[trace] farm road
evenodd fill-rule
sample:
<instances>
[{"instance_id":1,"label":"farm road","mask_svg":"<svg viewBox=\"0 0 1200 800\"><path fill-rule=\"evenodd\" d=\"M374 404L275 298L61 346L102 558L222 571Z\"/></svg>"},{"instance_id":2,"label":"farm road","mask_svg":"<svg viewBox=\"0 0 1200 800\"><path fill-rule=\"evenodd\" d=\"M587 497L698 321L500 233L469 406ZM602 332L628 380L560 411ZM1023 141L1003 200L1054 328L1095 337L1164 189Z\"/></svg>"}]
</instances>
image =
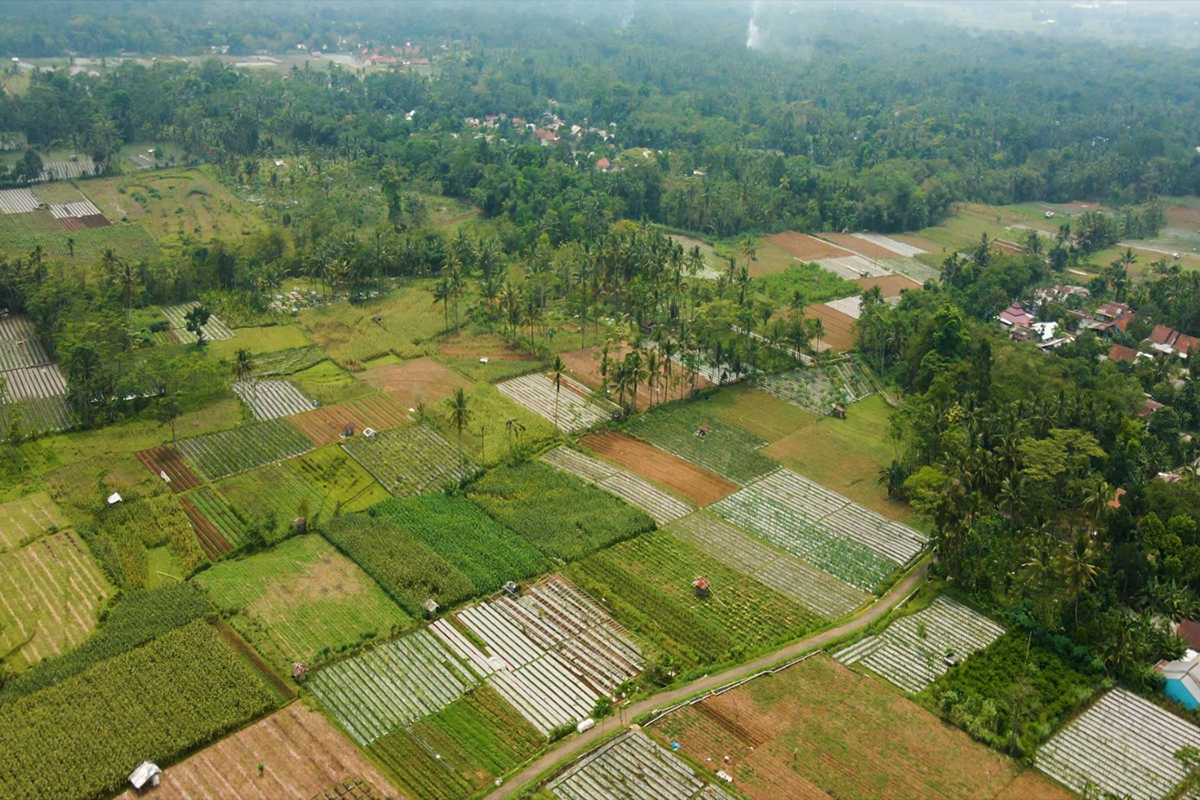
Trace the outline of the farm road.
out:
<instances>
[{"instance_id":1,"label":"farm road","mask_svg":"<svg viewBox=\"0 0 1200 800\"><path fill-rule=\"evenodd\" d=\"M755 660L720 673L701 678L676 689L639 701L618 714L599 721L588 732L565 739L486 797L491 800L509 797L546 770L568 757L585 751L603 737L624 726L622 719L631 720L645 713L669 706L702 692L715 689L827 644L831 641L874 622L910 595L924 579L929 565L929 559L926 555L919 567L861 615L838 626L793 643Z\"/></svg>"}]
</instances>

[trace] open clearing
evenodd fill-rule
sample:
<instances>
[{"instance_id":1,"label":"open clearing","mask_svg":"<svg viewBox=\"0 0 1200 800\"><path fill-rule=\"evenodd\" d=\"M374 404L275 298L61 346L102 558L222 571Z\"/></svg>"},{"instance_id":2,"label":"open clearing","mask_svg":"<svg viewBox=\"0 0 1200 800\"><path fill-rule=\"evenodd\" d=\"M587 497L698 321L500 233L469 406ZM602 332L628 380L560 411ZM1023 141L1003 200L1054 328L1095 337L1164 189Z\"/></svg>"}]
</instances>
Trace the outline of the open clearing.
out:
<instances>
[{"instance_id":1,"label":"open clearing","mask_svg":"<svg viewBox=\"0 0 1200 800\"><path fill-rule=\"evenodd\" d=\"M238 350L246 349L254 358L256 373L263 374L264 368L279 373L283 371L278 367L283 357L267 358L263 357L285 351L296 351L313 346L299 324L294 324L237 328L237 338L233 340L215 340L209 346L209 352L219 357L233 360Z\"/></svg>"},{"instance_id":2,"label":"open clearing","mask_svg":"<svg viewBox=\"0 0 1200 800\"><path fill-rule=\"evenodd\" d=\"M1183 747L1200 748L1200 728L1125 690L1117 688L1104 695L1089 709L1070 723L1040 749L1034 760L1040 769L1079 793L1094 792L1140 800L1156 800L1166 796L1187 777L1188 771L1174 756Z\"/></svg>"},{"instance_id":3,"label":"open clearing","mask_svg":"<svg viewBox=\"0 0 1200 800\"><path fill-rule=\"evenodd\" d=\"M751 576L764 585L796 601L815 613L831 619L840 618L866 603L870 596L789 554L771 547L711 513L698 512L668 525L666 530L727 565Z\"/></svg>"},{"instance_id":4,"label":"open clearing","mask_svg":"<svg viewBox=\"0 0 1200 800\"><path fill-rule=\"evenodd\" d=\"M708 505L738 490L738 486L691 463L641 441L617 432L606 431L586 436L580 442L585 448L651 482L666 488L674 494L700 506Z\"/></svg>"},{"instance_id":5,"label":"open clearing","mask_svg":"<svg viewBox=\"0 0 1200 800\"><path fill-rule=\"evenodd\" d=\"M412 625L412 619L392 602L370 577L318 535L305 535L288 540L271 550L242 559L218 564L200 574L197 580L223 614L229 615L232 626L248 640L276 670L286 675L294 662L312 663L377 636L389 636Z\"/></svg>"},{"instance_id":6,"label":"open clearing","mask_svg":"<svg viewBox=\"0 0 1200 800\"><path fill-rule=\"evenodd\" d=\"M889 407L882 397L874 395L848 406L845 420L826 415L818 417L812 424L773 443L763 452L793 470L886 517L908 523L915 518L907 504L892 502L878 482L879 471L898 455L894 441L889 436Z\"/></svg>"},{"instance_id":7,"label":"open clearing","mask_svg":"<svg viewBox=\"0 0 1200 800\"><path fill-rule=\"evenodd\" d=\"M696 797L732 800L716 783L707 783L709 776L699 774L685 762L638 730L632 730L609 741L592 751L564 774L547 785L550 792L563 800L584 800L601 797L653 798L657 800L689 800Z\"/></svg>"},{"instance_id":8,"label":"open clearing","mask_svg":"<svg viewBox=\"0 0 1200 800\"><path fill-rule=\"evenodd\" d=\"M45 491L28 495L12 501L0 504L0 552L22 546L41 536L67 526L67 520L58 506Z\"/></svg>"},{"instance_id":9,"label":"open clearing","mask_svg":"<svg viewBox=\"0 0 1200 800\"><path fill-rule=\"evenodd\" d=\"M948 656L960 661L985 648L1004 633L1003 628L982 615L946 597L938 596L928 608L893 621L881 634L868 637L834 654L835 659L846 665L861 664L909 692L915 695L949 669Z\"/></svg>"},{"instance_id":10,"label":"open clearing","mask_svg":"<svg viewBox=\"0 0 1200 800\"><path fill-rule=\"evenodd\" d=\"M1022 778L1019 764L972 741L965 732L947 725L923 708L869 678L854 674L820 653L775 674L755 679L735 689L671 713L646 729L662 743L678 742L684 755L734 776L736 789L753 800L776 800L783 797L993 798L1019 780L1032 792L1025 797L1064 798L1068 795L1043 779Z\"/></svg>"},{"instance_id":11,"label":"open clearing","mask_svg":"<svg viewBox=\"0 0 1200 800\"><path fill-rule=\"evenodd\" d=\"M361 778L389 797L398 793L383 775L321 715L298 702L293 704L165 769L159 787L141 795L156 798L274 797L307 798L319 796L327 786ZM133 800L140 796L128 790L120 800Z\"/></svg>"},{"instance_id":12,"label":"open clearing","mask_svg":"<svg viewBox=\"0 0 1200 800\"><path fill-rule=\"evenodd\" d=\"M541 460L595 485L646 511L660 525L691 513L691 506L662 491L628 471L567 447L557 447L543 454Z\"/></svg>"},{"instance_id":13,"label":"open clearing","mask_svg":"<svg viewBox=\"0 0 1200 800\"><path fill-rule=\"evenodd\" d=\"M434 348L431 340L443 332L445 328L443 309L438 308L426 284L415 282L394 291L380 299L353 305L344 300L300 311L300 322L319 346L336 362L344 368L354 371L363 369L367 361L391 354L401 358L413 358L428 355ZM463 304L470 304L468 296Z\"/></svg>"},{"instance_id":14,"label":"open clearing","mask_svg":"<svg viewBox=\"0 0 1200 800\"><path fill-rule=\"evenodd\" d=\"M388 394L379 393L345 403L318 408L289 418L289 422L319 447L340 441L348 426L352 427L354 435L360 435L367 427L380 431L403 426L409 422L408 408Z\"/></svg>"},{"instance_id":15,"label":"open clearing","mask_svg":"<svg viewBox=\"0 0 1200 800\"><path fill-rule=\"evenodd\" d=\"M46 657L59 654L84 640L94 630L101 605L113 591L86 546L75 533L69 531L44 537L20 549L0 555L0 652L7 653L24 644L12 659L15 664L29 665Z\"/></svg>"},{"instance_id":16,"label":"open clearing","mask_svg":"<svg viewBox=\"0 0 1200 800\"><path fill-rule=\"evenodd\" d=\"M922 288L921 284L910 278L903 275L888 275L890 276L861 278L855 280L863 287L864 291L875 287L879 287L884 298L898 297L903 291L918 290Z\"/></svg>"},{"instance_id":17,"label":"open clearing","mask_svg":"<svg viewBox=\"0 0 1200 800\"><path fill-rule=\"evenodd\" d=\"M387 393L408 408L429 407L451 396L458 389L469 389L472 383L461 374L430 358L422 358L399 364L381 366L365 370L357 376L374 388Z\"/></svg>"}]
</instances>

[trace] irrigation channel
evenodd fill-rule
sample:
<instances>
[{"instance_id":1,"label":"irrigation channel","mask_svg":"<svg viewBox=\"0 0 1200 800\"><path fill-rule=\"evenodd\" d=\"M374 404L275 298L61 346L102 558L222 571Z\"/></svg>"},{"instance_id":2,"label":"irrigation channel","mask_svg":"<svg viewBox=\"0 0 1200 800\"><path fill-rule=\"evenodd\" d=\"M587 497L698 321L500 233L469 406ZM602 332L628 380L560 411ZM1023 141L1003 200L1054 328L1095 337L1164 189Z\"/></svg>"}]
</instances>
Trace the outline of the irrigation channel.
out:
<instances>
[{"instance_id":1,"label":"irrigation channel","mask_svg":"<svg viewBox=\"0 0 1200 800\"><path fill-rule=\"evenodd\" d=\"M567 737L520 772L506 779L504 784L488 795L488 800L499 800L510 796L568 757L587 751L603 738L624 727L636 717L674 705L699 693L713 690L773 667L783 661L795 658L876 621L909 597L924 580L930 562L927 555L911 573L859 616L838 626L785 646L771 653L718 674L705 676L681 687L649 697L621 710L618 714L598 721L594 727L582 734Z\"/></svg>"}]
</instances>

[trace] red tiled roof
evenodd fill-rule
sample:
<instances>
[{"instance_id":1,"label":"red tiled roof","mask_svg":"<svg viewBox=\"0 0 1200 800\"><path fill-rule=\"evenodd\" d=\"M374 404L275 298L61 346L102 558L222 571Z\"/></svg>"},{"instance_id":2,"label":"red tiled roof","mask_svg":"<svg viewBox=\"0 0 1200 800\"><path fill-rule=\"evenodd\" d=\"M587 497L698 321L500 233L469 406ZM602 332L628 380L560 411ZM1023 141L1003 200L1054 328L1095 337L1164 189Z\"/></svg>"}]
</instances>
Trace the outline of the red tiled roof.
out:
<instances>
[{"instance_id":1,"label":"red tiled roof","mask_svg":"<svg viewBox=\"0 0 1200 800\"><path fill-rule=\"evenodd\" d=\"M1134 319L1134 315L1128 314L1115 321L1113 325L1123 333L1127 330L1129 323Z\"/></svg>"},{"instance_id":2,"label":"red tiled roof","mask_svg":"<svg viewBox=\"0 0 1200 800\"><path fill-rule=\"evenodd\" d=\"M1170 345L1178 335L1174 330L1162 324L1158 324L1152 330L1148 338L1152 343Z\"/></svg>"},{"instance_id":3,"label":"red tiled roof","mask_svg":"<svg viewBox=\"0 0 1200 800\"><path fill-rule=\"evenodd\" d=\"M1137 351L1132 348L1120 345L1113 345L1108 352L1108 359L1112 361L1132 362L1136 360L1137 355Z\"/></svg>"},{"instance_id":4,"label":"red tiled roof","mask_svg":"<svg viewBox=\"0 0 1200 800\"><path fill-rule=\"evenodd\" d=\"M610 167L611 163L608 159L602 157L595 162L595 166L597 169L606 170Z\"/></svg>"},{"instance_id":5,"label":"red tiled roof","mask_svg":"<svg viewBox=\"0 0 1200 800\"><path fill-rule=\"evenodd\" d=\"M1184 334L1179 334L1174 345L1175 349L1180 353L1186 355L1200 342L1200 339Z\"/></svg>"},{"instance_id":6,"label":"red tiled roof","mask_svg":"<svg viewBox=\"0 0 1200 800\"><path fill-rule=\"evenodd\" d=\"M1192 620L1182 620L1178 626L1177 633L1188 645L1192 650L1200 650L1200 622Z\"/></svg>"},{"instance_id":7,"label":"red tiled roof","mask_svg":"<svg viewBox=\"0 0 1200 800\"><path fill-rule=\"evenodd\" d=\"M999 317L1001 321L1011 325L1029 325L1034 321L1034 317L1024 310L1024 309L1019 301L1013 303L1009 308L1000 313Z\"/></svg>"},{"instance_id":8,"label":"red tiled roof","mask_svg":"<svg viewBox=\"0 0 1200 800\"><path fill-rule=\"evenodd\" d=\"M1138 413L1138 417L1146 417L1158 410L1164 407L1161 403L1149 398L1147 398Z\"/></svg>"}]
</instances>

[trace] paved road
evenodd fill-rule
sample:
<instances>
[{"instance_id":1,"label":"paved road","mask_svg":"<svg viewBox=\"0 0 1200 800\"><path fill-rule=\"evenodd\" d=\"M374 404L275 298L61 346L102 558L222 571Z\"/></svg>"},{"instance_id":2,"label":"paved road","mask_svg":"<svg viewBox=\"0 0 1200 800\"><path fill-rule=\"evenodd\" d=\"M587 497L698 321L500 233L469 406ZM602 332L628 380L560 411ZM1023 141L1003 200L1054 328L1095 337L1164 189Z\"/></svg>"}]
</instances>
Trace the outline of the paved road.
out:
<instances>
[{"instance_id":1,"label":"paved road","mask_svg":"<svg viewBox=\"0 0 1200 800\"><path fill-rule=\"evenodd\" d=\"M601 720L587 732L567 738L488 795L488 800L497 800L508 797L561 760L584 751L608 734L625 726L626 722L648 712L669 706L704 691L711 690L823 646L831 641L874 622L911 594L924 579L930 562L927 556L917 569L858 617L840 625L791 644L769 654L721 673L703 677L683 686L642 700L625 709L619 714Z\"/></svg>"}]
</instances>

